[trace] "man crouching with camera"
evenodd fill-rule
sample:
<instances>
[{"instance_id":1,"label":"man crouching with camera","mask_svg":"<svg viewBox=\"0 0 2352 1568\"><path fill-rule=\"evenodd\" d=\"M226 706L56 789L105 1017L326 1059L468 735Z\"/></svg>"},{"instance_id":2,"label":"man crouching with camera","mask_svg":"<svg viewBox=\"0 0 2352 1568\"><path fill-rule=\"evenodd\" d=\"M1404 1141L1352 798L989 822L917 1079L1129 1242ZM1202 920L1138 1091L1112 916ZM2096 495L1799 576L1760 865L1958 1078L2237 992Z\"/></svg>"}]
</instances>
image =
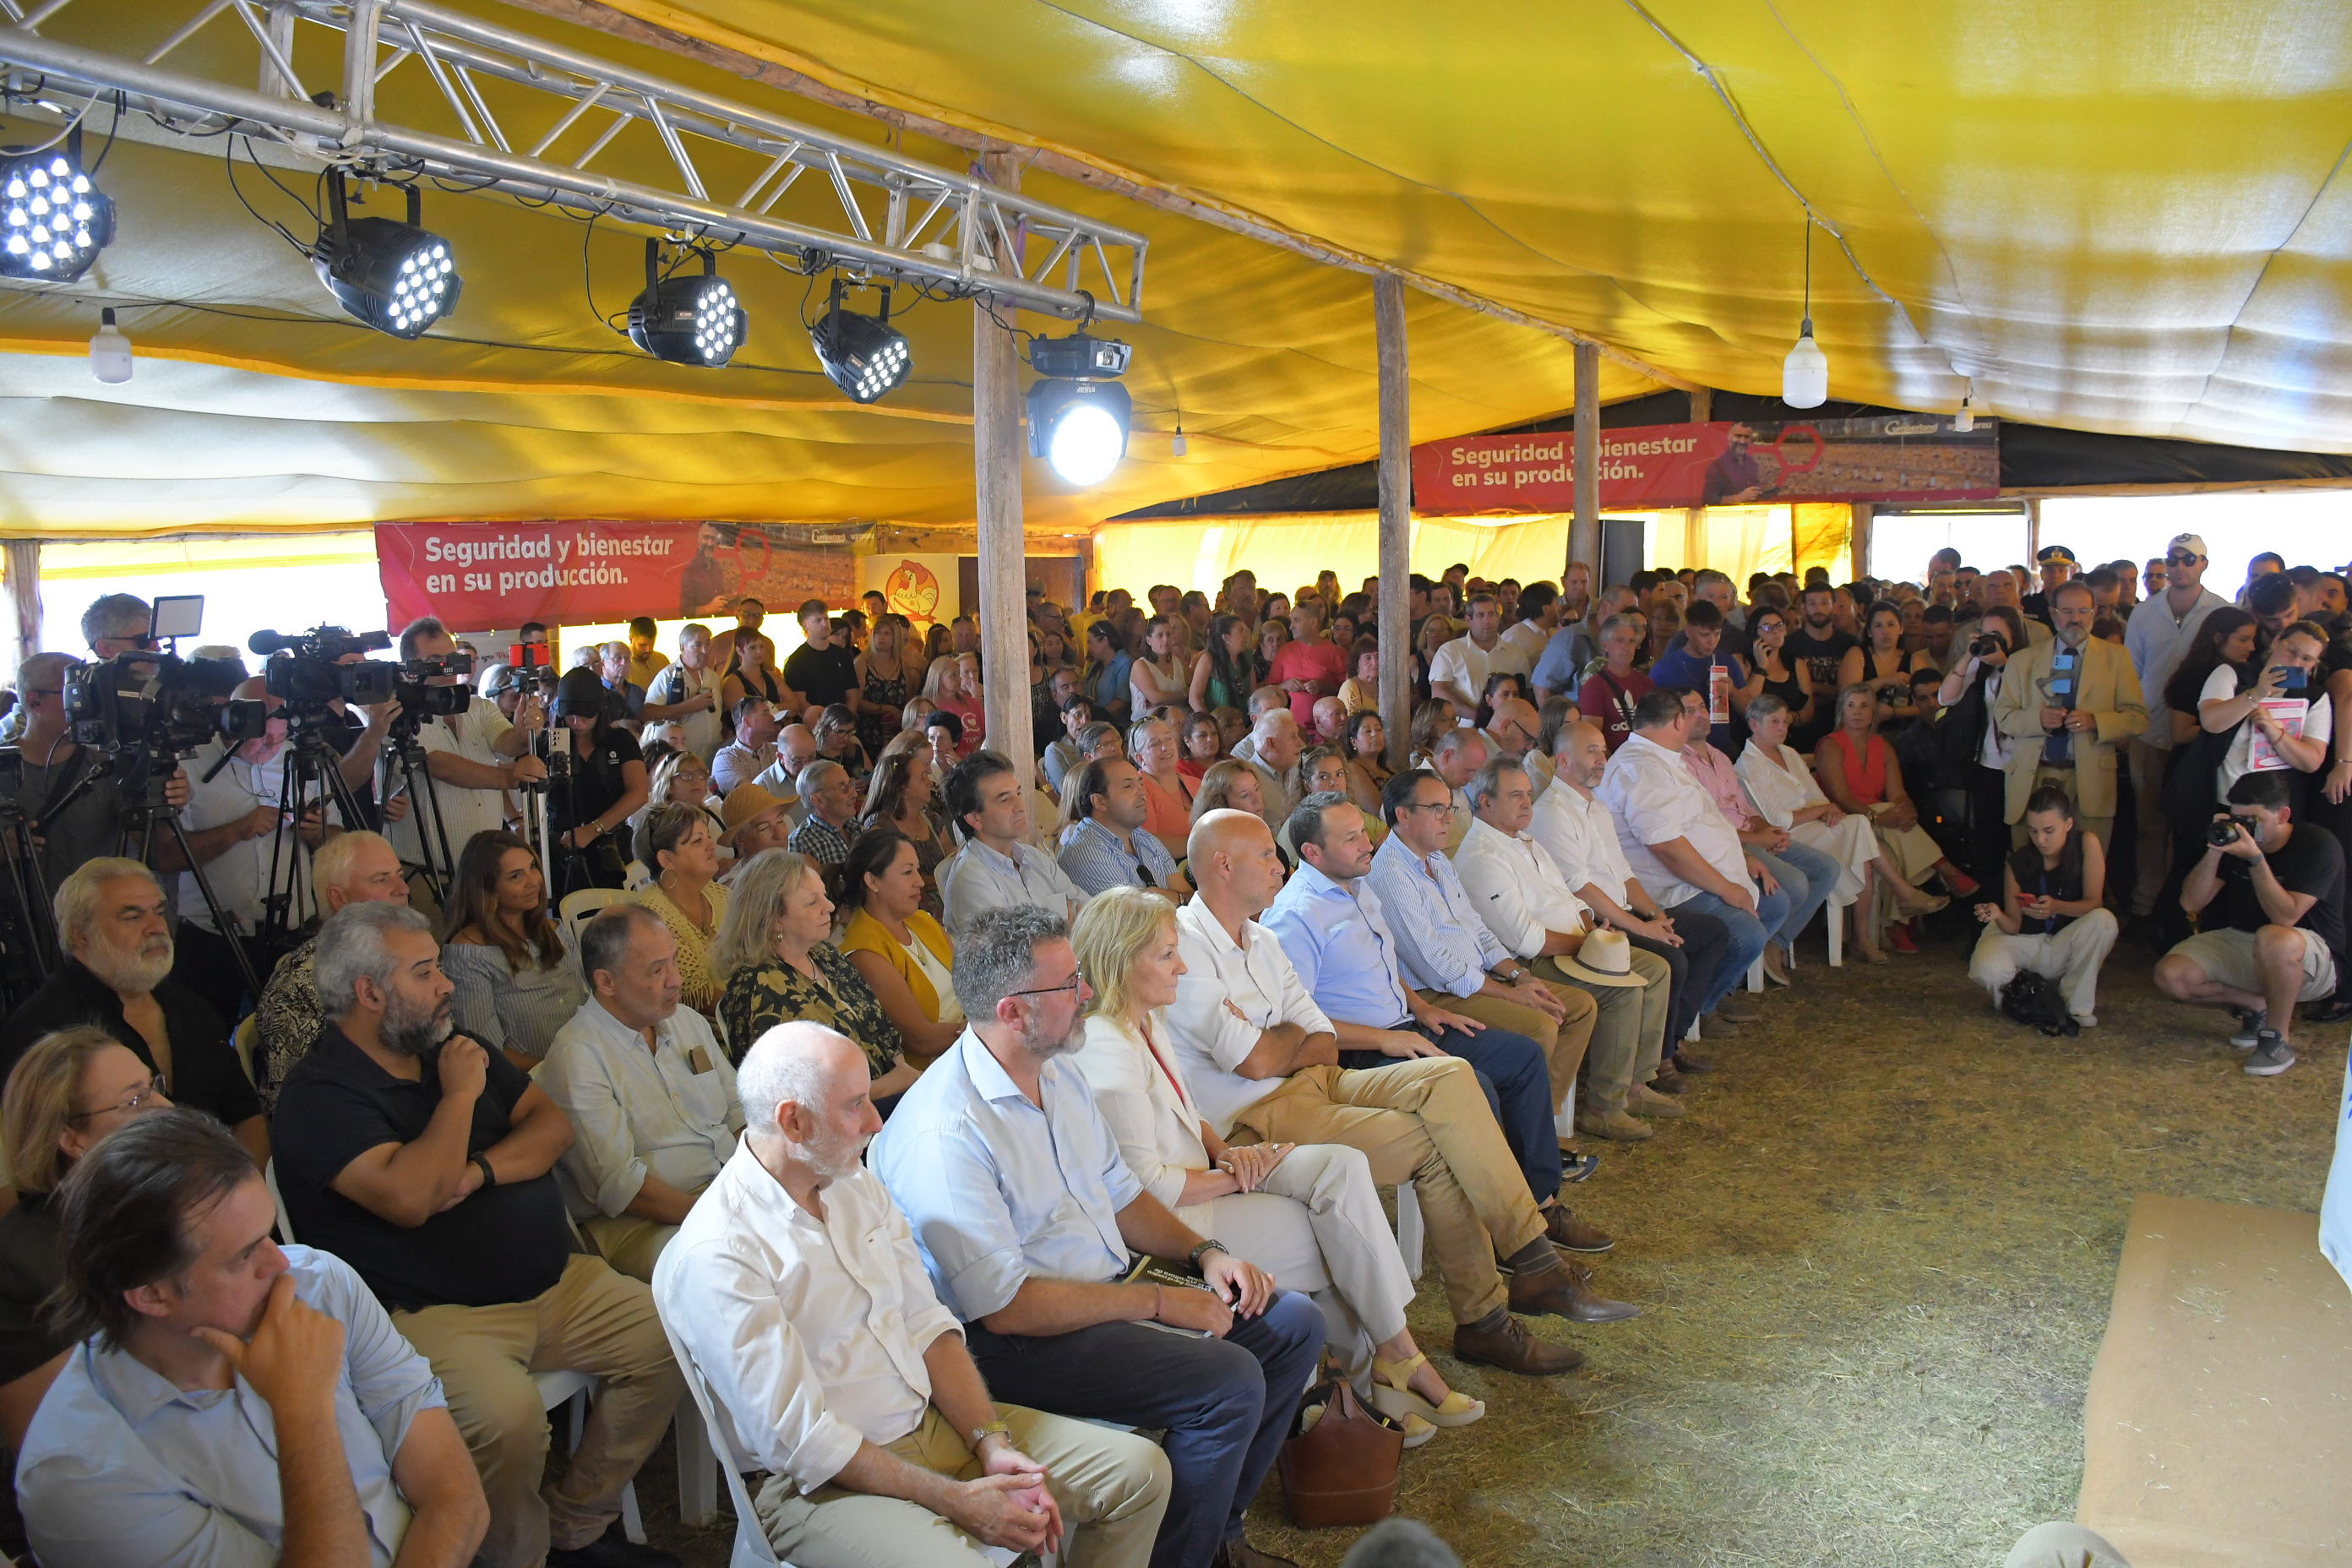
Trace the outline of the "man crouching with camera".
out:
<instances>
[{"instance_id":1,"label":"man crouching with camera","mask_svg":"<svg viewBox=\"0 0 2352 1568\"><path fill-rule=\"evenodd\" d=\"M2273 1077L2296 1065L2290 1041L2295 1004L2331 994L2345 937L2342 904L2345 887L2345 853L2333 834L2301 830L2293 819L2286 773L2264 770L2241 776L2226 793L2231 810L2214 816L2205 853L2186 879L2181 903L2206 928L2173 948L2159 960L2154 974L2158 989L2179 1002L2232 1008L2241 1025L2231 1046L2251 1052L2242 1068L2250 1076Z\"/></svg>"},{"instance_id":2,"label":"man crouching with camera","mask_svg":"<svg viewBox=\"0 0 2352 1568\"><path fill-rule=\"evenodd\" d=\"M405 863L433 865L446 882L466 844L478 832L502 828L507 816L506 791L546 777L545 764L530 752L530 728L511 722L497 700L466 693L466 660L440 620L425 616L411 623L400 635L399 651L404 668L420 681L430 713L415 716L415 744L425 752L418 787L427 776L432 782L430 803L411 798L403 818L388 822L386 833ZM385 798L409 788L394 757Z\"/></svg>"}]
</instances>

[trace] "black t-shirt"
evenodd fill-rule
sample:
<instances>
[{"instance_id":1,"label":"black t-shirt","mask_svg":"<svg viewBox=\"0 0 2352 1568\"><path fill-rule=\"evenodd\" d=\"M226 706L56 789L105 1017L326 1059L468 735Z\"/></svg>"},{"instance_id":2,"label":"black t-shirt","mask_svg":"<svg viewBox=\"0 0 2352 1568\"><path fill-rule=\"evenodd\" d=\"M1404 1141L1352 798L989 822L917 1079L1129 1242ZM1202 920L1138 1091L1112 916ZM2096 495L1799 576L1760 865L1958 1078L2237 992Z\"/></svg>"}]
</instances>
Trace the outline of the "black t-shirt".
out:
<instances>
[{"instance_id":1,"label":"black t-shirt","mask_svg":"<svg viewBox=\"0 0 2352 1568\"><path fill-rule=\"evenodd\" d=\"M279 1186L296 1235L303 1244L332 1252L354 1267L388 1310L445 1304L481 1306L529 1300L553 1288L564 1268L571 1246L563 1205L553 1173L485 1188L414 1228L396 1226L332 1190L331 1183L353 1159L385 1143L410 1143L424 1134L441 1100L436 1051L425 1054L415 1083L391 1076L331 1022L284 1083L272 1129ZM512 1110L530 1086L530 1079L497 1051L490 1051L484 1090L476 1100L467 1149L468 1155L487 1150L509 1134Z\"/></svg>"},{"instance_id":2,"label":"black t-shirt","mask_svg":"<svg viewBox=\"0 0 2352 1568\"><path fill-rule=\"evenodd\" d=\"M63 1282L58 1209L47 1194L26 1193L0 1221L0 1383L12 1382L37 1369L70 1346L71 1342L58 1337L45 1320L44 1304Z\"/></svg>"},{"instance_id":3,"label":"black t-shirt","mask_svg":"<svg viewBox=\"0 0 2352 1568\"><path fill-rule=\"evenodd\" d=\"M2029 843L2015 849L2009 858L2008 868L2018 883L2021 898L2047 897L2061 902L2077 901L2083 898L2083 872L2079 864L2069 872L2063 862L2057 868L2045 866L2042 852ZM2053 935L2073 923L2075 917L2060 914L2044 921L2021 915L2021 935Z\"/></svg>"},{"instance_id":4,"label":"black t-shirt","mask_svg":"<svg viewBox=\"0 0 2352 1568\"><path fill-rule=\"evenodd\" d=\"M565 832L608 811L628 792L625 771L626 763L642 762L642 752L637 740L625 730L608 723L593 731L590 748L584 755L575 749L572 754L572 783L568 788L559 785L550 790L550 814L557 832Z\"/></svg>"},{"instance_id":5,"label":"black t-shirt","mask_svg":"<svg viewBox=\"0 0 2352 1568\"><path fill-rule=\"evenodd\" d=\"M213 1006L187 986L167 977L152 993L162 1012L173 1061L165 1091L175 1103L205 1111L231 1127L264 1113L259 1098L230 1043L229 1030ZM69 959L0 1026L0 1083L32 1045L49 1032L84 1026L99 1027L152 1068L156 1065L143 1035L127 1025L119 995L78 960Z\"/></svg>"},{"instance_id":6,"label":"black t-shirt","mask_svg":"<svg viewBox=\"0 0 2352 1568\"><path fill-rule=\"evenodd\" d=\"M1811 742L1836 726L1840 668L1844 653L1861 645L1856 637L1832 627L1826 637L1815 637L1801 621L1789 633L1784 647L1784 658L1804 660L1809 667L1815 700L1814 718L1807 724L1805 737L1796 741L1800 750L1811 750Z\"/></svg>"},{"instance_id":7,"label":"black t-shirt","mask_svg":"<svg viewBox=\"0 0 2352 1568\"><path fill-rule=\"evenodd\" d=\"M786 685L803 695L811 703L824 706L846 703L848 694L857 687L855 650L844 643L833 643L821 651L804 645L787 658L782 672Z\"/></svg>"},{"instance_id":8,"label":"black t-shirt","mask_svg":"<svg viewBox=\"0 0 2352 1568\"><path fill-rule=\"evenodd\" d=\"M2278 882L2290 892L2314 895L2315 901L2297 925L2318 931L2332 953L2343 954L2345 936L2342 905L2346 868L2343 848L2333 835L2309 824L2297 824L2285 845L2264 857ZM2221 888L2210 908L2215 920L2232 931L2253 931L2271 922L2252 886L2251 863L2236 856L2222 855L2220 866Z\"/></svg>"}]
</instances>

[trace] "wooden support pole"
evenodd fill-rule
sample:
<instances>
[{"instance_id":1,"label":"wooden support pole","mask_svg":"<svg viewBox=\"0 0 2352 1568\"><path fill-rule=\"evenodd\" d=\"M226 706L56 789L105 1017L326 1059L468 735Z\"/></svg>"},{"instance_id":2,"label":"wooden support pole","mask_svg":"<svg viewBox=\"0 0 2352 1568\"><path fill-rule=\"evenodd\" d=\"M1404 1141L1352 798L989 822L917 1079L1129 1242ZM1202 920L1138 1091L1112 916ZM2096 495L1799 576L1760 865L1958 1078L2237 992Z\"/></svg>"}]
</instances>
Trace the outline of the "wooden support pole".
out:
<instances>
[{"instance_id":1,"label":"wooden support pole","mask_svg":"<svg viewBox=\"0 0 2352 1568\"><path fill-rule=\"evenodd\" d=\"M984 295L974 301L972 346L975 481L980 626L987 745L1008 757L1025 789L1033 780L1034 755L1030 702L1024 573L1025 551L1022 495L1023 404L1014 337L988 314L991 302ZM982 176L1006 190L1018 186L1019 161L1010 153L987 153L982 158Z\"/></svg>"},{"instance_id":2,"label":"wooden support pole","mask_svg":"<svg viewBox=\"0 0 2352 1568\"><path fill-rule=\"evenodd\" d=\"M1379 378L1379 583L1378 607L1381 709L1384 721L1390 768L1402 771L1409 756L1412 706L1409 594L1411 532L1409 371L1402 280L1382 274L1374 279L1373 295ZM1586 350L1577 349L1580 366Z\"/></svg>"},{"instance_id":3,"label":"wooden support pole","mask_svg":"<svg viewBox=\"0 0 2352 1568\"><path fill-rule=\"evenodd\" d=\"M1874 503L1864 501L1852 503L1851 510L1848 581L1860 581L1866 574L1874 512Z\"/></svg>"},{"instance_id":4,"label":"wooden support pole","mask_svg":"<svg viewBox=\"0 0 2352 1568\"><path fill-rule=\"evenodd\" d=\"M40 634L43 615L39 566L41 542L36 539L10 539L0 549L5 551L6 586L14 622L15 664L19 668L26 658L41 650Z\"/></svg>"},{"instance_id":5,"label":"wooden support pole","mask_svg":"<svg viewBox=\"0 0 2352 1568\"><path fill-rule=\"evenodd\" d=\"M1703 505L1685 508L1685 542L1684 563L1694 568L1709 564L1705 558L1706 551L1706 509ZM1694 424L1706 424L1712 420L1712 390L1702 386L1689 393L1689 419Z\"/></svg>"},{"instance_id":6,"label":"wooden support pole","mask_svg":"<svg viewBox=\"0 0 2352 1568\"><path fill-rule=\"evenodd\" d=\"M1596 599L1604 581L1601 571L1598 491L1598 436L1600 418L1600 356L1595 345L1579 342L1574 348L1574 423L1573 433L1574 513L1569 537L1567 564L1586 563Z\"/></svg>"}]
</instances>

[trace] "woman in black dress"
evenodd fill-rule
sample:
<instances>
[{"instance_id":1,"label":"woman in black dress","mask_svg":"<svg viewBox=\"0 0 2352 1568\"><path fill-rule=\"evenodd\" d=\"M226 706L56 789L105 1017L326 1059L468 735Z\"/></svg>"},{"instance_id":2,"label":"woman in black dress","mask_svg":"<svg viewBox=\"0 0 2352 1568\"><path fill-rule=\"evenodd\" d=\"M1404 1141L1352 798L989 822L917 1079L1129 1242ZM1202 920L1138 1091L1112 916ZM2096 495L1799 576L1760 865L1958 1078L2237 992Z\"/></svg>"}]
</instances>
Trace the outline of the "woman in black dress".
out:
<instances>
[{"instance_id":1,"label":"woman in black dress","mask_svg":"<svg viewBox=\"0 0 2352 1568\"><path fill-rule=\"evenodd\" d=\"M556 844L556 898L587 887L620 889L625 885L626 847L618 831L651 797L646 771L636 739L614 722L613 698L592 669L569 671L559 685L553 710L558 725L552 744L569 755L550 767L548 818Z\"/></svg>"},{"instance_id":2,"label":"woman in black dress","mask_svg":"<svg viewBox=\"0 0 2352 1568\"><path fill-rule=\"evenodd\" d=\"M1801 732L1814 716L1816 699L1809 666L1805 660L1790 658L1785 648L1790 626L1784 611L1760 606L1750 614L1748 624L1754 665L1763 679L1763 691L1780 700L1790 709L1791 733Z\"/></svg>"}]
</instances>

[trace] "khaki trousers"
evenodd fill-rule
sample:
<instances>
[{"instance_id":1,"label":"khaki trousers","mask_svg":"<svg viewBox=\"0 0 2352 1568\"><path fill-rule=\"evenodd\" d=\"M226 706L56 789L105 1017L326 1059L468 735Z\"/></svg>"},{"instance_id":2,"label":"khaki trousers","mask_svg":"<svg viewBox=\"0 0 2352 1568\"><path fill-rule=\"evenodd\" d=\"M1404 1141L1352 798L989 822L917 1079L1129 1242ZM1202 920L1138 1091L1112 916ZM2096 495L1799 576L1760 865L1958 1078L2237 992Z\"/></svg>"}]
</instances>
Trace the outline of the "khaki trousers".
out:
<instances>
[{"instance_id":1,"label":"khaki trousers","mask_svg":"<svg viewBox=\"0 0 2352 1568\"><path fill-rule=\"evenodd\" d=\"M1227 1141L1236 1144L1261 1142L1345 1144L1364 1153L1376 1185L1413 1182L1433 1258L1457 1323L1475 1323L1507 1303L1507 1290L1495 1259L1512 1256L1546 1234L1545 1224L1468 1063L1455 1058L1419 1058L1372 1070L1348 1070L1326 1064L1302 1069L1237 1115Z\"/></svg>"},{"instance_id":2,"label":"khaki trousers","mask_svg":"<svg viewBox=\"0 0 2352 1568\"><path fill-rule=\"evenodd\" d=\"M581 1227L599 1254L614 1269L633 1279L650 1283L652 1271L661 1253L679 1227L640 1217L595 1215L583 1222Z\"/></svg>"},{"instance_id":3,"label":"khaki trousers","mask_svg":"<svg viewBox=\"0 0 2352 1568\"><path fill-rule=\"evenodd\" d=\"M2171 834L2164 814L2163 790L2171 752L2147 743L2142 736L2129 740L2126 753L2134 792L2137 855L2130 908L2133 915L2146 917L2153 912L2168 872L2172 847Z\"/></svg>"},{"instance_id":4,"label":"khaki trousers","mask_svg":"<svg viewBox=\"0 0 2352 1568\"><path fill-rule=\"evenodd\" d=\"M1146 1568L1166 1503L1171 1479L1166 1458L1157 1445L1133 1434L1002 1403L997 1407L1016 1449L1046 1469L1066 1531L1061 1561L1072 1568ZM754 1506L772 1548L794 1568L992 1568L980 1543L951 1522L916 1503L826 1485L802 1495L788 1478L772 1475L759 1489ZM961 1436L933 1405L917 1430L886 1447L904 1462L961 1480L976 1479L982 1468Z\"/></svg>"},{"instance_id":5,"label":"khaki trousers","mask_svg":"<svg viewBox=\"0 0 2352 1568\"><path fill-rule=\"evenodd\" d=\"M1589 1048L1584 1057L1584 1106L1597 1113L1622 1111L1632 1086L1653 1077L1664 1051L1664 1038L1670 994L1671 965L1653 953L1633 949L1630 954L1632 971L1644 982L1639 987L1610 986L1578 979L1548 957L1530 961L1538 974L1557 989L1566 986L1592 998L1597 1009ZM1558 1079L1554 1079L1559 1100L1566 1100Z\"/></svg>"},{"instance_id":6,"label":"khaki trousers","mask_svg":"<svg viewBox=\"0 0 2352 1568\"><path fill-rule=\"evenodd\" d=\"M1484 994L1463 997L1427 989L1417 993L1428 1004L1471 1017L1481 1023L1529 1037L1541 1047L1549 1069L1555 1114L1566 1100L1594 1035L1600 1013L1596 994L1605 990L1631 997L1631 989L1595 987L1592 994L1539 973L1538 977L1565 1005L1564 1017L1557 1022L1545 1013L1524 1004ZM1637 1016L1640 1004L1635 1000L1631 1010Z\"/></svg>"},{"instance_id":7,"label":"khaki trousers","mask_svg":"<svg viewBox=\"0 0 2352 1568\"><path fill-rule=\"evenodd\" d=\"M485 1307L438 1306L392 1314L394 1324L430 1363L480 1475L490 1510L490 1527L476 1561L491 1568L532 1568L553 1548L575 1550L600 1537L620 1512L620 1496L672 1419L685 1388L646 1285L616 1273L599 1258L572 1256L556 1286L531 1300ZM541 1489L550 1439L549 1417L530 1373L556 1370L575 1370L604 1381L562 1479Z\"/></svg>"}]
</instances>

